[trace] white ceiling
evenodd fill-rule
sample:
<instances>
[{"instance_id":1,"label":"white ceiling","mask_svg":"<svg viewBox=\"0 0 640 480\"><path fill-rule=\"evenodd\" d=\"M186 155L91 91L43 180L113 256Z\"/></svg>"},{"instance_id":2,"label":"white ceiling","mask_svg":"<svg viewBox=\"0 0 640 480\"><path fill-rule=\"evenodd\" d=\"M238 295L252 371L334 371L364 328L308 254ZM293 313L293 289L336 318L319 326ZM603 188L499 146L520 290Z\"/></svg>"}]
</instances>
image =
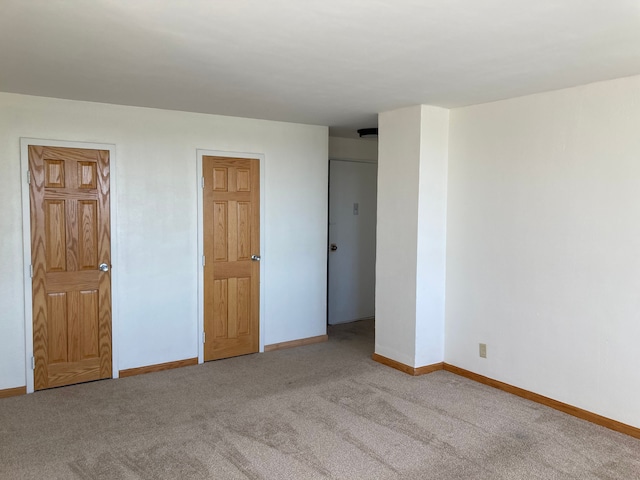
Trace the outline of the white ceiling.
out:
<instances>
[{"instance_id":1,"label":"white ceiling","mask_svg":"<svg viewBox=\"0 0 640 480\"><path fill-rule=\"evenodd\" d=\"M332 126L334 134L348 134L358 128L376 126L378 112L421 103L449 107L463 106L640 73L640 0L255 0L0 0L0 91L112 103L316 124Z\"/></svg>"}]
</instances>

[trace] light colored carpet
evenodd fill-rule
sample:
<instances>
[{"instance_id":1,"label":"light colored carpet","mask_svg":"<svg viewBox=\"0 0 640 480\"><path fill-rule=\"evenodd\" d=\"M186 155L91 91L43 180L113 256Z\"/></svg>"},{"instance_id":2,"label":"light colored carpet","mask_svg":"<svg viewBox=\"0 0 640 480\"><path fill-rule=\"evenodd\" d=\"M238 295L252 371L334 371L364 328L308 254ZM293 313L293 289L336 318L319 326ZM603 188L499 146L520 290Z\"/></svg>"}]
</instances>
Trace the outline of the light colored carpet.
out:
<instances>
[{"instance_id":1,"label":"light colored carpet","mask_svg":"<svg viewBox=\"0 0 640 480\"><path fill-rule=\"evenodd\" d=\"M0 401L0 479L300 479L323 478L348 479L640 479L640 441L443 371L415 378L371 361L373 346L373 324L365 321L331 328L329 343L242 357L175 370L56 389Z\"/></svg>"}]
</instances>

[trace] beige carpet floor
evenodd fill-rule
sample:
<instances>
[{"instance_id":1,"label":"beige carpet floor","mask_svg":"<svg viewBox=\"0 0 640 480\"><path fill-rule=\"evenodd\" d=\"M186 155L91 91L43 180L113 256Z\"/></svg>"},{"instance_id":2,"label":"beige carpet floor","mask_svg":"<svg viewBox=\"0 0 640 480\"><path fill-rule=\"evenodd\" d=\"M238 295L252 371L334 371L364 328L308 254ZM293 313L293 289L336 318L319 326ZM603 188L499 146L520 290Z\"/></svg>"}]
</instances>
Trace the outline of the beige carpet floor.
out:
<instances>
[{"instance_id":1,"label":"beige carpet floor","mask_svg":"<svg viewBox=\"0 0 640 480\"><path fill-rule=\"evenodd\" d=\"M302 479L323 478L346 479L640 479L640 441L443 371L415 378L371 361L373 335L372 322L358 322L331 328L329 343L242 357L141 376L90 383L0 400L0 479Z\"/></svg>"}]
</instances>

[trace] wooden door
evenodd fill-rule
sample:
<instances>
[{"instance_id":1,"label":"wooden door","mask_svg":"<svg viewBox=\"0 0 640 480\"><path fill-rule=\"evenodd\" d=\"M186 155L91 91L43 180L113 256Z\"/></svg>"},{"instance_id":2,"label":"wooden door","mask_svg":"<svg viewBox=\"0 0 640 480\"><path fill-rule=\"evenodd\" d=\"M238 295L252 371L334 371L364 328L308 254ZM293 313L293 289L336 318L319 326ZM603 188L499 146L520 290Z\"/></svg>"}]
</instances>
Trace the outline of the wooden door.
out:
<instances>
[{"instance_id":1,"label":"wooden door","mask_svg":"<svg viewBox=\"0 0 640 480\"><path fill-rule=\"evenodd\" d=\"M205 340L204 357L206 361L258 352L259 345L259 259L252 260L252 255L259 255L259 160L204 156L203 161L204 191L203 225L204 229L204 318Z\"/></svg>"},{"instance_id":2,"label":"wooden door","mask_svg":"<svg viewBox=\"0 0 640 480\"><path fill-rule=\"evenodd\" d=\"M35 362L34 385L36 390L112 377L111 335L111 288L110 271L100 271L99 265L110 269L111 263L110 253L109 152L98 150L29 146L31 237L33 280L33 345Z\"/></svg>"}]
</instances>

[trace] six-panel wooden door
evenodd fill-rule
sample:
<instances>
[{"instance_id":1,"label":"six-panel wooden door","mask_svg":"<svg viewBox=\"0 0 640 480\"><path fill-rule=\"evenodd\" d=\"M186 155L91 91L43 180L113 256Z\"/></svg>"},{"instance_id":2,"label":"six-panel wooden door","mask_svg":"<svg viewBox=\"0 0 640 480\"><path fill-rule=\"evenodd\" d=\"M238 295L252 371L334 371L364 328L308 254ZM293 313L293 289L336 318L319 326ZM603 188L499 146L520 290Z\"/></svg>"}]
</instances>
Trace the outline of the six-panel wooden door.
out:
<instances>
[{"instance_id":1,"label":"six-panel wooden door","mask_svg":"<svg viewBox=\"0 0 640 480\"><path fill-rule=\"evenodd\" d=\"M251 259L253 255L259 255L259 160L204 156L203 161L204 191L203 225L204 229L204 321L205 337L204 360L211 360L258 352L259 344L259 262Z\"/></svg>"},{"instance_id":2,"label":"six-panel wooden door","mask_svg":"<svg viewBox=\"0 0 640 480\"><path fill-rule=\"evenodd\" d=\"M29 146L31 237L33 280L33 348L35 361L34 386L36 390L112 377L111 319L110 236L110 188L109 151L35 146Z\"/></svg>"}]
</instances>

